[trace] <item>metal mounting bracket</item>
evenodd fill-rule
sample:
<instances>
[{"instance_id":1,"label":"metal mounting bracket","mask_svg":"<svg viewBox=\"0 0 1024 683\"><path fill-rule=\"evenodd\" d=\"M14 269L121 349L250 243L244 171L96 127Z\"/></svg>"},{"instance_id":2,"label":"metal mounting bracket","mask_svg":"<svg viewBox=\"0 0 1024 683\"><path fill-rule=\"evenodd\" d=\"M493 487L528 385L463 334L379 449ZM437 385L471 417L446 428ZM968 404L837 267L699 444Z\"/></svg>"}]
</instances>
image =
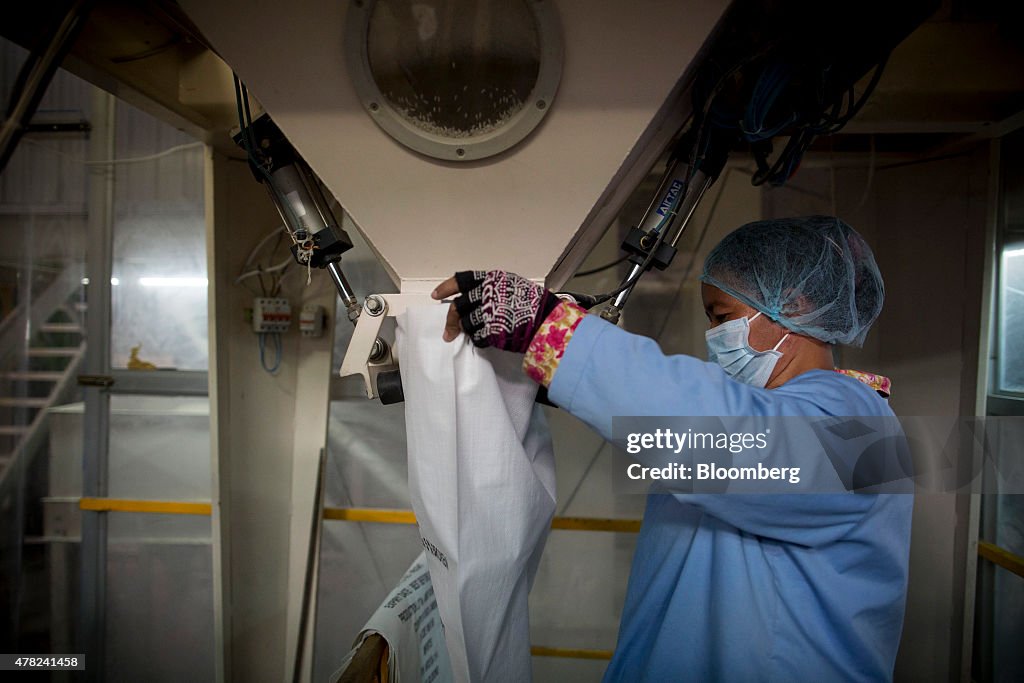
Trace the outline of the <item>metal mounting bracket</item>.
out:
<instances>
[{"instance_id":1,"label":"metal mounting bracket","mask_svg":"<svg viewBox=\"0 0 1024 683\"><path fill-rule=\"evenodd\" d=\"M353 334L339 371L340 376L360 375L363 379L367 397L371 399L379 397L377 379L380 373L398 370L398 362L391 345L379 337L382 324L387 317L396 317L412 306L438 303L428 294L376 294L368 296L364 302L362 315L358 318Z\"/></svg>"}]
</instances>

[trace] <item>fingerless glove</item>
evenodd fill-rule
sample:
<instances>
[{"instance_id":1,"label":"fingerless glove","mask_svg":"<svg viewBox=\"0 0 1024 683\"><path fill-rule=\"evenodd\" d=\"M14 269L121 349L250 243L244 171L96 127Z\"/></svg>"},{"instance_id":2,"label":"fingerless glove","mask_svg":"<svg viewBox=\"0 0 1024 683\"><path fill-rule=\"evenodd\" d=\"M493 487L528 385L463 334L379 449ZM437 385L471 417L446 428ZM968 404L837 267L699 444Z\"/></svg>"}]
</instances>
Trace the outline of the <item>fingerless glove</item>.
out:
<instances>
[{"instance_id":1,"label":"fingerless glove","mask_svg":"<svg viewBox=\"0 0 1024 683\"><path fill-rule=\"evenodd\" d=\"M555 294L514 273L499 270L485 271L459 271L455 276L460 293L454 302L463 329L471 339L474 345L481 347L490 346L524 354L535 332L560 301Z\"/></svg>"}]
</instances>

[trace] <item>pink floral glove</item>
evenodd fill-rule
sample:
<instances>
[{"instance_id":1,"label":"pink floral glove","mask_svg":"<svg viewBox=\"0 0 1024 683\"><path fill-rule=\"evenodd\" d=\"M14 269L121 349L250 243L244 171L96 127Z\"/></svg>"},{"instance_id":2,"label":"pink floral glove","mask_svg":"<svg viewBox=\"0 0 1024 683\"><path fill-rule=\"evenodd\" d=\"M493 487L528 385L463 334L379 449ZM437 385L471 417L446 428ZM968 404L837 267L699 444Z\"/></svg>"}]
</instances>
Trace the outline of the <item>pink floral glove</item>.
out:
<instances>
[{"instance_id":1,"label":"pink floral glove","mask_svg":"<svg viewBox=\"0 0 1024 683\"><path fill-rule=\"evenodd\" d=\"M462 328L477 347L489 346L520 353L525 353L538 327L560 302L559 298L551 292L516 274L500 270L484 271L459 271L455 277L460 294L454 301Z\"/></svg>"}]
</instances>

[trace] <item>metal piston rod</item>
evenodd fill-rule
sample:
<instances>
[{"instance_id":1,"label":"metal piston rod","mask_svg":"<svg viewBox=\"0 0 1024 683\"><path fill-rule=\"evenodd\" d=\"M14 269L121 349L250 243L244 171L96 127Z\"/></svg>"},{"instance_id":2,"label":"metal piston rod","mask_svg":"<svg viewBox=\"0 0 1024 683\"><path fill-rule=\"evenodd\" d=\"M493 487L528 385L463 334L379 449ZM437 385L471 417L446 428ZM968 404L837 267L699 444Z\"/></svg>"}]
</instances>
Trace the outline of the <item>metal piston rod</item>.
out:
<instances>
[{"instance_id":1,"label":"metal piston rod","mask_svg":"<svg viewBox=\"0 0 1024 683\"><path fill-rule=\"evenodd\" d=\"M675 253L679 240L691 221L696 208L716 178L716 175L709 175L697 169L689 183L685 182L686 166L675 160L667 168L654 199L648 207L638 229L633 230L624 245L632 248L633 254L630 258L634 265L622 283L629 285L617 293L612 303L601 312L601 317L614 323L618 322L622 310L643 272L652 266L663 269L669 265Z\"/></svg>"},{"instance_id":2,"label":"metal piston rod","mask_svg":"<svg viewBox=\"0 0 1024 683\"><path fill-rule=\"evenodd\" d=\"M325 267L329 274L347 311L348 318L354 325L360 314L361 310L358 300L340 267L340 260L335 260L327 263Z\"/></svg>"}]
</instances>

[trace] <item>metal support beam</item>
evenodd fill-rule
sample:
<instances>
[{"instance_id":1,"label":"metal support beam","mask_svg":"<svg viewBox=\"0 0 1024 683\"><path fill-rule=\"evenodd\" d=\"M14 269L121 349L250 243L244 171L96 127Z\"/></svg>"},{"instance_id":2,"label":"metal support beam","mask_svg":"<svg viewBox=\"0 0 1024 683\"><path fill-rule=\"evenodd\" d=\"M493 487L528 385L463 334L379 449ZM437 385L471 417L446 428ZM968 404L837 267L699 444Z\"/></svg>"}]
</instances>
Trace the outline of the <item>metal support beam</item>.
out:
<instances>
[{"instance_id":1,"label":"metal support beam","mask_svg":"<svg viewBox=\"0 0 1024 683\"><path fill-rule=\"evenodd\" d=\"M108 392L112 394L134 394L172 396L208 396L208 375L206 371L196 371L180 370L172 372L120 370L113 370L109 375L114 381Z\"/></svg>"},{"instance_id":2,"label":"metal support beam","mask_svg":"<svg viewBox=\"0 0 1024 683\"><path fill-rule=\"evenodd\" d=\"M990 567L978 567L979 537L993 530L992 500L984 501L982 495L972 494L967 503L966 561L960 668L959 681L970 682L975 677L986 680L984 669L990 666L990 659L981 656L982 671L974 671L975 647L985 647L991 643L992 583L993 573ZM981 302L977 315L979 331L974 414L979 416L990 414L987 398L991 389L993 332L999 258L997 248L999 241L1001 213L1001 142L998 137L989 141L989 175L982 275Z\"/></svg>"},{"instance_id":3,"label":"metal support beam","mask_svg":"<svg viewBox=\"0 0 1024 683\"><path fill-rule=\"evenodd\" d=\"M111 288L114 173L112 165L92 165L90 169L88 235L86 259L88 311L86 317L86 335L88 343L84 367L85 374L106 375L110 372ZM105 636L107 521L105 512L82 511L80 632L87 664L85 676L90 682L103 680ZM88 497L105 497L107 493L110 395L101 387L82 387L85 403L82 495ZM92 129L88 154L90 160L112 159L115 152L115 98L96 88L92 97Z\"/></svg>"},{"instance_id":4,"label":"metal support beam","mask_svg":"<svg viewBox=\"0 0 1024 683\"><path fill-rule=\"evenodd\" d=\"M320 452L326 442L333 334L307 338L291 332L282 335L283 361L275 375L261 371L257 339L241 312L252 303L252 293L234 282L254 244L280 222L275 209L247 167L211 151L206 170L207 253L209 274L210 363L209 367L213 544L216 680L286 680L292 676L301 650L300 679L309 680L313 638L299 639L303 628L310 628L316 608L314 591L303 610L303 596L308 586L315 586L315 571L310 579L308 561ZM296 278L282 293L296 304L318 304L333 310L337 294L327 273L314 273L311 287Z\"/></svg>"},{"instance_id":5,"label":"metal support beam","mask_svg":"<svg viewBox=\"0 0 1024 683\"><path fill-rule=\"evenodd\" d=\"M7 117L0 129L0 173L6 166L58 67L77 37L93 4L92 0L76 0L72 5L53 34L49 43L41 53L31 52L18 79L17 90L7 111Z\"/></svg>"}]
</instances>

